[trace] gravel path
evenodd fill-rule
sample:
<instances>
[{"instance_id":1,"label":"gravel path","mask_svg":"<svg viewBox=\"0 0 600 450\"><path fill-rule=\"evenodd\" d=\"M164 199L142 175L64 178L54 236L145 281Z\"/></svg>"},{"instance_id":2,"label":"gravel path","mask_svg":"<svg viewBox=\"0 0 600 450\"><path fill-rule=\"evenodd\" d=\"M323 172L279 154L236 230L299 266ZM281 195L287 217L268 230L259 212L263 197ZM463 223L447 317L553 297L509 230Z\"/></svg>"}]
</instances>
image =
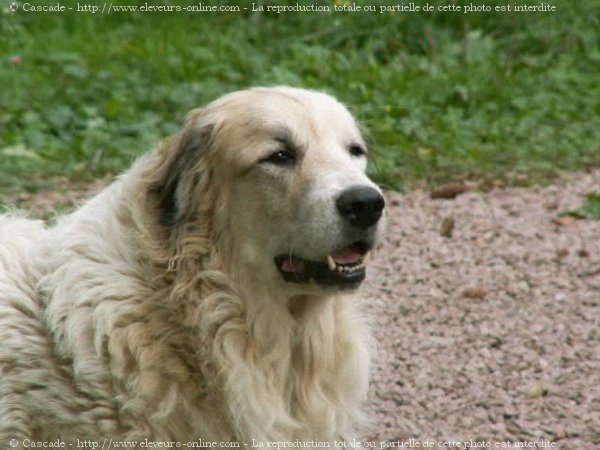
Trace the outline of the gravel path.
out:
<instances>
[{"instance_id":1,"label":"gravel path","mask_svg":"<svg viewBox=\"0 0 600 450\"><path fill-rule=\"evenodd\" d=\"M496 443L510 441L551 448L582 450L600 449L600 221L579 220L564 224L554 223L559 211L580 207L587 192L600 192L600 170L593 170L543 188L496 189L488 193L468 192L452 200L432 200L427 193L388 194L389 215L388 244L375 260L364 289L372 299L369 308L374 317L379 347L374 369L370 403L377 422L371 440L395 441L395 448L425 448L428 442L451 441L472 442L472 448L499 448ZM542 440L557 442L553 448Z\"/></svg>"}]
</instances>

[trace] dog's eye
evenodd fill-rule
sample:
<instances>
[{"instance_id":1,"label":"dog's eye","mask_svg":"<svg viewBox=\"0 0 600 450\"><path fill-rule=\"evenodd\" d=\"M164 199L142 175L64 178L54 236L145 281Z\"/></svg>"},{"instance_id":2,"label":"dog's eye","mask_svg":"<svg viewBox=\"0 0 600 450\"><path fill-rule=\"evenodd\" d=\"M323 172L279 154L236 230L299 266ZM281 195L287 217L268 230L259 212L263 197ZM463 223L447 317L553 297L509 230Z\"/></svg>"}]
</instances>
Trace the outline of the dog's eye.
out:
<instances>
[{"instance_id":1,"label":"dog's eye","mask_svg":"<svg viewBox=\"0 0 600 450\"><path fill-rule=\"evenodd\" d=\"M349 152L352 156L356 156L357 157L366 155L366 151L362 146L358 145L354 144L356 145L351 145L349 148Z\"/></svg>"},{"instance_id":2,"label":"dog's eye","mask_svg":"<svg viewBox=\"0 0 600 450\"><path fill-rule=\"evenodd\" d=\"M280 150L273 153L261 161L263 162L280 165L290 165L294 163L296 159L296 155L293 151L286 149Z\"/></svg>"}]
</instances>

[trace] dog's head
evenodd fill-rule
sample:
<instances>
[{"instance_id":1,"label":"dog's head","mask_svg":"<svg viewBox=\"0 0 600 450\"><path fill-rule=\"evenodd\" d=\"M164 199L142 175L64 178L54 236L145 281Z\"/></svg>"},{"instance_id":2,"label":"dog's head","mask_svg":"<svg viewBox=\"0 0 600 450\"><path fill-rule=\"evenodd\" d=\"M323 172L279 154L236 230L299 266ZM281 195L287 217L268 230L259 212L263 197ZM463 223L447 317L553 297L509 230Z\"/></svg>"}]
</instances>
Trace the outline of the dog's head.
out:
<instances>
[{"instance_id":1,"label":"dog's head","mask_svg":"<svg viewBox=\"0 0 600 450\"><path fill-rule=\"evenodd\" d=\"M278 87L253 89L229 94L190 114L183 131L159 149L160 165L155 171L157 179L150 191L155 196L160 224L168 234L195 233L199 230L210 231L208 241L214 242L228 267L244 268L246 275L274 285L283 284L292 293L312 292L325 288L347 289L357 287L365 277L365 266L370 252L381 240L384 199L380 190L365 174L368 150L355 121L345 107L328 95L308 90Z\"/></svg>"}]
</instances>

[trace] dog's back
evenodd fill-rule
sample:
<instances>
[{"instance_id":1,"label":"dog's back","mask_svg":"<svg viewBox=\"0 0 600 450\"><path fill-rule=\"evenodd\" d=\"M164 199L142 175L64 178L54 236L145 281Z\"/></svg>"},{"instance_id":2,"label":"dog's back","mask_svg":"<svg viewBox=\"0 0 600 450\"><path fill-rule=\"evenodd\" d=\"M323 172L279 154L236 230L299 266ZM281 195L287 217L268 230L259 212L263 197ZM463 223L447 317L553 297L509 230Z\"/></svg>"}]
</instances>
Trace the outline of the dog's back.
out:
<instances>
[{"instance_id":1,"label":"dog's back","mask_svg":"<svg viewBox=\"0 0 600 450\"><path fill-rule=\"evenodd\" d=\"M31 221L17 215L0 216L0 414L2 425L0 432L0 441L27 433L29 425L29 416L26 412L29 408L27 404L28 393L47 383L49 373L45 371L43 360L47 358L48 344L42 318L43 308L36 293L36 286L41 274L37 262L43 261L44 243L47 232L42 221Z\"/></svg>"},{"instance_id":2,"label":"dog's back","mask_svg":"<svg viewBox=\"0 0 600 450\"><path fill-rule=\"evenodd\" d=\"M50 301L41 286L44 278L52 272L57 259L55 242L65 239L64 235L57 236L39 220L29 220L19 215L0 216L0 443L10 442L12 448L26 448L24 438L45 442L72 435L72 430L76 429L80 436L95 433L107 411L101 399L95 398L75 384L72 361L60 353L56 345L61 345L60 331L48 315Z\"/></svg>"}]
</instances>

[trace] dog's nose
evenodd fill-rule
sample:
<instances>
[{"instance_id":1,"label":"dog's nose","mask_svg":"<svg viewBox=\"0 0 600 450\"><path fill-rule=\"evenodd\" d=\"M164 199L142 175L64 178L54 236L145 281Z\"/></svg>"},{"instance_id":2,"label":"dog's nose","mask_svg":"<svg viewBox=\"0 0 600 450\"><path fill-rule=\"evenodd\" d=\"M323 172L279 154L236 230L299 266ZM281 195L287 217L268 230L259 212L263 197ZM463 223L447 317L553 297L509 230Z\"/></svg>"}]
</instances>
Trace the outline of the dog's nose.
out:
<instances>
[{"instance_id":1,"label":"dog's nose","mask_svg":"<svg viewBox=\"0 0 600 450\"><path fill-rule=\"evenodd\" d=\"M336 202L337 208L342 217L353 225L365 229L375 224L380 219L385 203L383 196L376 190L370 187L364 186L354 186L343 191Z\"/></svg>"}]
</instances>

